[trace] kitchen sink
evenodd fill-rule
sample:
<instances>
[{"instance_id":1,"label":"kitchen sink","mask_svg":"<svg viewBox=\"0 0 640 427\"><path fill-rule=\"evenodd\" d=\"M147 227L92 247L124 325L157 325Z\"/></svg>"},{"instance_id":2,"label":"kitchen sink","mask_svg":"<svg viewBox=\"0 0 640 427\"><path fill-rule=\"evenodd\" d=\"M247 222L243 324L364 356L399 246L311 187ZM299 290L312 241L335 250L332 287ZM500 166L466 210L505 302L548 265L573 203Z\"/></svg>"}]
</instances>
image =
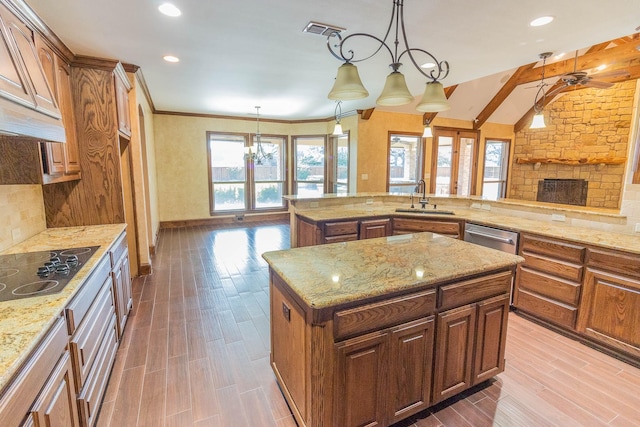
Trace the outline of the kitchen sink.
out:
<instances>
[{"instance_id":1,"label":"kitchen sink","mask_svg":"<svg viewBox=\"0 0 640 427\"><path fill-rule=\"evenodd\" d=\"M454 212L452 211L433 209L426 209L406 208L398 208L397 207L396 212L409 213L421 214L444 215L454 215Z\"/></svg>"}]
</instances>

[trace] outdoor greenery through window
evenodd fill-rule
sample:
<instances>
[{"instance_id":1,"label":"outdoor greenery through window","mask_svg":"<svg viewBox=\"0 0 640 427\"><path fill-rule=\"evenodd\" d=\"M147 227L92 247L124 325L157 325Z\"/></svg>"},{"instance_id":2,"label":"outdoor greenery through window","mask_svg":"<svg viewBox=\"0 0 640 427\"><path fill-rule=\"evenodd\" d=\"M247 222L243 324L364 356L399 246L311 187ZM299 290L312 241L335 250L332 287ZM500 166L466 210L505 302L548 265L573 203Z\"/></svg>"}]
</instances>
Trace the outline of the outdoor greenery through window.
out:
<instances>
[{"instance_id":1,"label":"outdoor greenery through window","mask_svg":"<svg viewBox=\"0 0 640 427\"><path fill-rule=\"evenodd\" d=\"M497 140L487 140L485 150L482 196L489 199L495 200L506 197L507 172L509 155L509 141Z\"/></svg>"},{"instance_id":2,"label":"outdoor greenery through window","mask_svg":"<svg viewBox=\"0 0 640 427\"><path fill-rule=\"evenodd\" d=\"M248 211L261 209L280 208L284 206L283 196L286 186L284 167L286 138L262 136L261 143L265 152L272 154L269 158L261 159L260 164L255 160L245 156L245 149L249 136L242 134L224 134L208 132L208 149L210 172L210 197L211 213L230 211Z\"/></svg>"},{"instance_id":3,"label":"outdoor greenery through window","mask_svg":"<svg viewBox=\"0 0 640 427\"><path fill-rule=\"evenodd\" d=\"M423 167L422 160L422 137L418 135L403 134L389 134L389 172L388 191L392 193L409 193L413 192L416 186L417 182L421 179Z\"/></svg>"}]
</instances>

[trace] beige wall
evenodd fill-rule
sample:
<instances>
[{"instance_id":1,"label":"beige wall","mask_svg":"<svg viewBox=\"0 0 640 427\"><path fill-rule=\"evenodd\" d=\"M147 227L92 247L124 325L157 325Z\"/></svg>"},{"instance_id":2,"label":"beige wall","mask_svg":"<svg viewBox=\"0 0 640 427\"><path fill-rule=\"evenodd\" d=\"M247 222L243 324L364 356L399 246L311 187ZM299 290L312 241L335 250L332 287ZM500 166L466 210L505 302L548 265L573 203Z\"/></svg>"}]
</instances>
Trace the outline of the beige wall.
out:
<instances>
[{"instance_id":1,"label":"beige wall","mask_svg":"<svg viewBox=\"0 0 640 427\"><path fill-rule=\"evenodd\" d=\"M43 200L42 185L0 185L0 225L0 251L4 250L27 239L46 229L46 220Z\"/></svg>"}]
</instances>

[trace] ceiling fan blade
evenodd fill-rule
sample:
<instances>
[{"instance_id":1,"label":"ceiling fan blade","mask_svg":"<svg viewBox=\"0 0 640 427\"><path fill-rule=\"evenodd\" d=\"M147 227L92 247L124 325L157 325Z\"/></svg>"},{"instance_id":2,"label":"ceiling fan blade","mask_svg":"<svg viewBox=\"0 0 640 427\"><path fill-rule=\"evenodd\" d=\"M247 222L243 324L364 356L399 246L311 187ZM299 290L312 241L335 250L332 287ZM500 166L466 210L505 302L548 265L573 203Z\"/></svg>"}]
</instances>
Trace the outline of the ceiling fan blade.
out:
<instances>
[{"instance_id":1,"label":"ceiling fan blade","mask_svg":"<svg viewBox=\"0 0 640 427\"><path fill-rule=\"evenodd\" d=\"M630 72L627 70L619 69L621 70L614 70L606 72L598 73L591 75L590 77L598 79L614 78L619 77L626 76L630 76Z\"/></svg>"},{"instance_id":2,"label":"ceiling fan blade","mask_svg":"<svg viewBox=\"0 0 640 427\"><path fill-rule=\"evenodd\" d=\"M581 86L595 88L604 89L612 87L615 84L608 82L593 80L590 79L580 84L583 85Z\"/></svg>"}]
</instances>

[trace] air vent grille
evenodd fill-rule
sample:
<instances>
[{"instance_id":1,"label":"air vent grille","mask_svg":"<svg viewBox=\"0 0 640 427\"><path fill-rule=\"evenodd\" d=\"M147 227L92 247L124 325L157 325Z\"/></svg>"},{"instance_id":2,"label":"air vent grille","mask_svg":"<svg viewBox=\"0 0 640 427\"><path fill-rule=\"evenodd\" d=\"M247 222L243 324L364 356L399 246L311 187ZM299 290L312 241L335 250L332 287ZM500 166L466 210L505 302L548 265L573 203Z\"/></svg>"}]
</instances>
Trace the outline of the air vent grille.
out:
<instances>
[{"instance_id":1,"label":"air vent grille","mask_svg":"<svg viewBox=\"0 0 640 427\"><path fill-rule=\"evenodd\" d=\"M343 28L326 24L310 21L303 30L303 32L322 36L326 36L325 37L334 32L339 33L346 30Z\"/></svg>"}]
</instances>

